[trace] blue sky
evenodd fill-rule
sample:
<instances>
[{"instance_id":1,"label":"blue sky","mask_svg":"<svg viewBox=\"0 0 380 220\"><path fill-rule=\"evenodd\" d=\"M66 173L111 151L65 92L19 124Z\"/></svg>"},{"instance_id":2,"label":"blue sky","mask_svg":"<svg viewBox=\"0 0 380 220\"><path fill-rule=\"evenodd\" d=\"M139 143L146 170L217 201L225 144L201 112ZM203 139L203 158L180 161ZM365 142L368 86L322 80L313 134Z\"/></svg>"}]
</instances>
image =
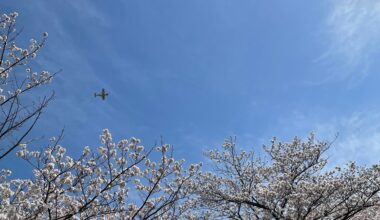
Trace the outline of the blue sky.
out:
<instances>
[{"instance_id":1,"label":"blue sky","mask_svg":"<svg viewBox=\"0 0 380 220\"><path fill-rule=\"evenodd\" d=\"M3 0L0 4L3 13L19 11L18 25L24 29L20 39L27 41L31 36L38 36L45 31L49 32L49 38L46 46L37 60L38 64L51 71L64 70L56 78L50 88L56 92L56 100L49 106L34 135L55 136L65 127L65 138L62 143L71 152L78 152L86 145L97 146L101 128L109 128L116 139L134 136L141 138L146 146L151 146L163 136L165 141L174 145L178 157L193 161L203 160L202 150L218 147L225 137L237 135L240 146L258 149L274 135L285 141L295 136L305 137L309 132L315 132L318 138L330 140L339 132L339 136L329 154L333 161L343 163L348 160L355 160L367 164L377 162L380 151L380 78L378 61L380 45L380 2L369 0L271 1L194 0L190 1L174 0L147 1L141 0L114 0L110 1L92 0ZM104 87L111 94L105 102L93 97L93 93Z\"/></svg>"}]
</instances>

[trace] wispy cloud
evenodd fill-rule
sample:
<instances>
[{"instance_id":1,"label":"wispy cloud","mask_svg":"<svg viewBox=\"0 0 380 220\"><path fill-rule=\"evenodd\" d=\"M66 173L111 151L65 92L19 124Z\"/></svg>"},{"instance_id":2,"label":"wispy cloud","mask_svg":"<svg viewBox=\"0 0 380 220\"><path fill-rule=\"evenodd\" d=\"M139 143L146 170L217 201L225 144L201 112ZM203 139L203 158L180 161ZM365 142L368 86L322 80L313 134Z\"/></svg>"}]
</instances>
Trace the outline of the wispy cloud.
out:
<instances>
[{"instance_id":1,"label":"wispy cloud","mask_svg":"<svg viewBox=\"0 0 380 220\"><path fill-rule=\"evenodd\" d=\"M295 136L305 138L310 132L314 132L318 140L324 141L333 142L328 153L330 164L333 166L346 164L349 160L356 161L360 164L369 165L380 162L380 113L377 111L357 111L357 112L333 116L330 114L305 114L298 112L294 112L280 120L277 126L279 128L271 131L282 141L288 141ZM268 143L266 139L263 143Z\"/></svg>"},{"instance_id":2,"label":"wispy cloud","mask_svg":"<svg viewBox=\"0 0 380 220\"><path fill-rule=\"evenodd\" d=\"M344 163L348 160L354 160L362 164L368 164L378 163L380 160L378 156L380 153L380 114L375 112L362 112L334 119L328 123L318 125L317 128L318 134L332 135L337 132L339 133L337 140L333 144L330 153L332 161L340 164Z\"/></svg>"},{"instance_id":3,"label":"wispy cloud","mask_svg":"<svg viewBox=\"0 0 380 220\"><path fill-rule=\"evenodd\" d=\"M316 118L309 120L305 119L311 117L303 117L305 120L303 125L298 124L298 127L305 131L305 130L310 129L309 131L315 132L318 139L329 141L334 141L328 153L332 164L337 164L341 165L344 164L350 160L356 161L359 163L368 165L380 162L379 154L380 156L380 113L371 111L367 112L357 112L352 114L334 117L328 119Z\"/></svg>"},{"instance_id":4,"label":"wispy cloud","mask_svg":"<svg viewBox=\"0 0 380 220\"><path fill-rule=\"evenodd\" d=\"M71 8L75 10L77 12L76 13L80 14L82 19L90 19L96 22L97 26L110 26L111 21L106 17L102 11L97 8L93 3L85 1L68 1L67 4L69 4Z\"/></svg>"},{"instance_id":5,"label":"wispy cloud","mask_svg":"<svg viewBox=\"0 0 380 220\"><path fill-rule=\"evenodd\" d=\"M376 54L380 48L380 1L368 0L329 0L330 8L328 16L323 27L323 31L328 40L327 49L317 60L317 62L328 66L330 70L329 75L327 80L330 81L348 79L354 81L365 78L369 74L369 69L375 58Z\"/></svg>"}]
</instances>

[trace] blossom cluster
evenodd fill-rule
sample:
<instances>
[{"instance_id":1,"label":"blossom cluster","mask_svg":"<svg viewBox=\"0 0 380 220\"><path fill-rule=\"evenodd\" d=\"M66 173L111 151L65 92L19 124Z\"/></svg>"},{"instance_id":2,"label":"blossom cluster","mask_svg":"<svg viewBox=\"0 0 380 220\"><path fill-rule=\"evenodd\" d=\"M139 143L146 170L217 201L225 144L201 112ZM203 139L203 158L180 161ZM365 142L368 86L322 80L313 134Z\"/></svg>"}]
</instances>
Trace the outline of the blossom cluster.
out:
<instances>
[{"instance_id":1,"label":"blossom cluster","mask_svg":"<svg viewBox=\"0 0 380 220\"><path fill-rule=\"evenodd\" d=\"M39 50L43 47L48 35L46 32L42 34L42 40L30 39L28 46L24 47L19 46L15 41L20 33L16 28L16 19L18 15L17 11L9 14L3 14L0 19L0 51L1 55L0 60L0 103L3 103L10 99L27 91L34 87L51 82L52 74L45 70L41 71L32 71L32 67L29 65L29 61L37 56ZM16 78L15 72L19 72L18 67L22 68L27 72L23 76L18 73ZM12 82L17 79L17 83Z\"/></svg>"},{"instance_id":2,"label":"blossom cluster","mask_svg":"<svg viewBox=\"0 0 380 220\"><path fill-rule=\"evenodd\" d=\"M76 159L66 155L66 149L58 144L57 139L43 151L30 151L25 144L21 144L17 156L28 162L33 168L34 178L26 180L7 180L11 171L4 171L0 177L0 212L8 219L27 219L31 218L44 219L54 215L56 219L82 219L102 217L109 219L153 219L158 217L163 218L173 218L186 212L188 208L183 201L190 195L191 183L190 179L198 173L200 164L191 165L188 170L183 168L183 160L177 161L172 156L171 146L166 144L147 151L141 144L139 139L133 138L122 140L116 143L112 141L112 134L105 128L100 137L102 145L95 150L89 147L85 147L80 157ZM155 155L160 157L156 162L149 158Z\"/></svg>"},{"instance_id":3,"label":"blossom cluster","mask_svg":"<svg viewBox=\"0 0 380 220\"><path fill-rule=\"evenodd\" d=\"M197 193L201 209L206 210L213 218L224 217L240 219L349 219L372 207L372 211L377 210L380 203L379 197L380 187L380 165L375 165L367 168L358 166L353 162L348 163L345 167L337 167L331 170L325 168L327 160L323 155L329 147L329 143L316 141L314 135L310 135L306 142L296 138L291 143L281 143L274 138L270 147L264 146L264 150L267 154L269 161L263 161L262 157L256 157L252 152L238 151L233 140L227 140L223 146L223 151L213 150L208 153L208 157L214 162L213 167L216 169L212 172L204 172L199 176Z\"/></svg>"}]
</instances>

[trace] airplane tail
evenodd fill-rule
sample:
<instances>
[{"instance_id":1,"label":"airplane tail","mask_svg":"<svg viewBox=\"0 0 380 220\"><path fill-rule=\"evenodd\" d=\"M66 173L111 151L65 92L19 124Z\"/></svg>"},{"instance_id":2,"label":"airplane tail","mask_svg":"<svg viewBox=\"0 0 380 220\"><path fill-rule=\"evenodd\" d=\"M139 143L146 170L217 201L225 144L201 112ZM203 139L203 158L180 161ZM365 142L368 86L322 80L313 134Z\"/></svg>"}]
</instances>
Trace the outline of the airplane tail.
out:
<instances>
[{"instance_id":1,"label":"airplane tail","mask_svg":"<svg viewBox=\"0 0 380 220\"><path fill-rule=\"evenodd\" d=\"M96 99L96 93L95 91L94 96Z\"/></svg>"}]
</instances>

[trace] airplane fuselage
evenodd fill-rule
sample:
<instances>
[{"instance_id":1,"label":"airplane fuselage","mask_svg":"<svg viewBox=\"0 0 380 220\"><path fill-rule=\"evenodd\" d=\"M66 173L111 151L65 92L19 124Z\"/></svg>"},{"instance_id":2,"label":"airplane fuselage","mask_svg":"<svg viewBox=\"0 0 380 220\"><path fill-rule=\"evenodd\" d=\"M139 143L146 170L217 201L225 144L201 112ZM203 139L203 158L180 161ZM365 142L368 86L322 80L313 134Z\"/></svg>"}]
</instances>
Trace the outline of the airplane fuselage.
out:
<instances>
[{"instance_id":1,"label":"airplane fuselage","mask_svg":"<svg viewBox=\"0 0 380 220\"><path fill-rule=\"evenodd\" d=\"M97 97L98 96L102 98L102 100L105 100L106 96L108 96L108 93L105 92L105 89L101 89L103 90L99 93L95 93L94 96Z\"/></svg>"}]
</instances>

